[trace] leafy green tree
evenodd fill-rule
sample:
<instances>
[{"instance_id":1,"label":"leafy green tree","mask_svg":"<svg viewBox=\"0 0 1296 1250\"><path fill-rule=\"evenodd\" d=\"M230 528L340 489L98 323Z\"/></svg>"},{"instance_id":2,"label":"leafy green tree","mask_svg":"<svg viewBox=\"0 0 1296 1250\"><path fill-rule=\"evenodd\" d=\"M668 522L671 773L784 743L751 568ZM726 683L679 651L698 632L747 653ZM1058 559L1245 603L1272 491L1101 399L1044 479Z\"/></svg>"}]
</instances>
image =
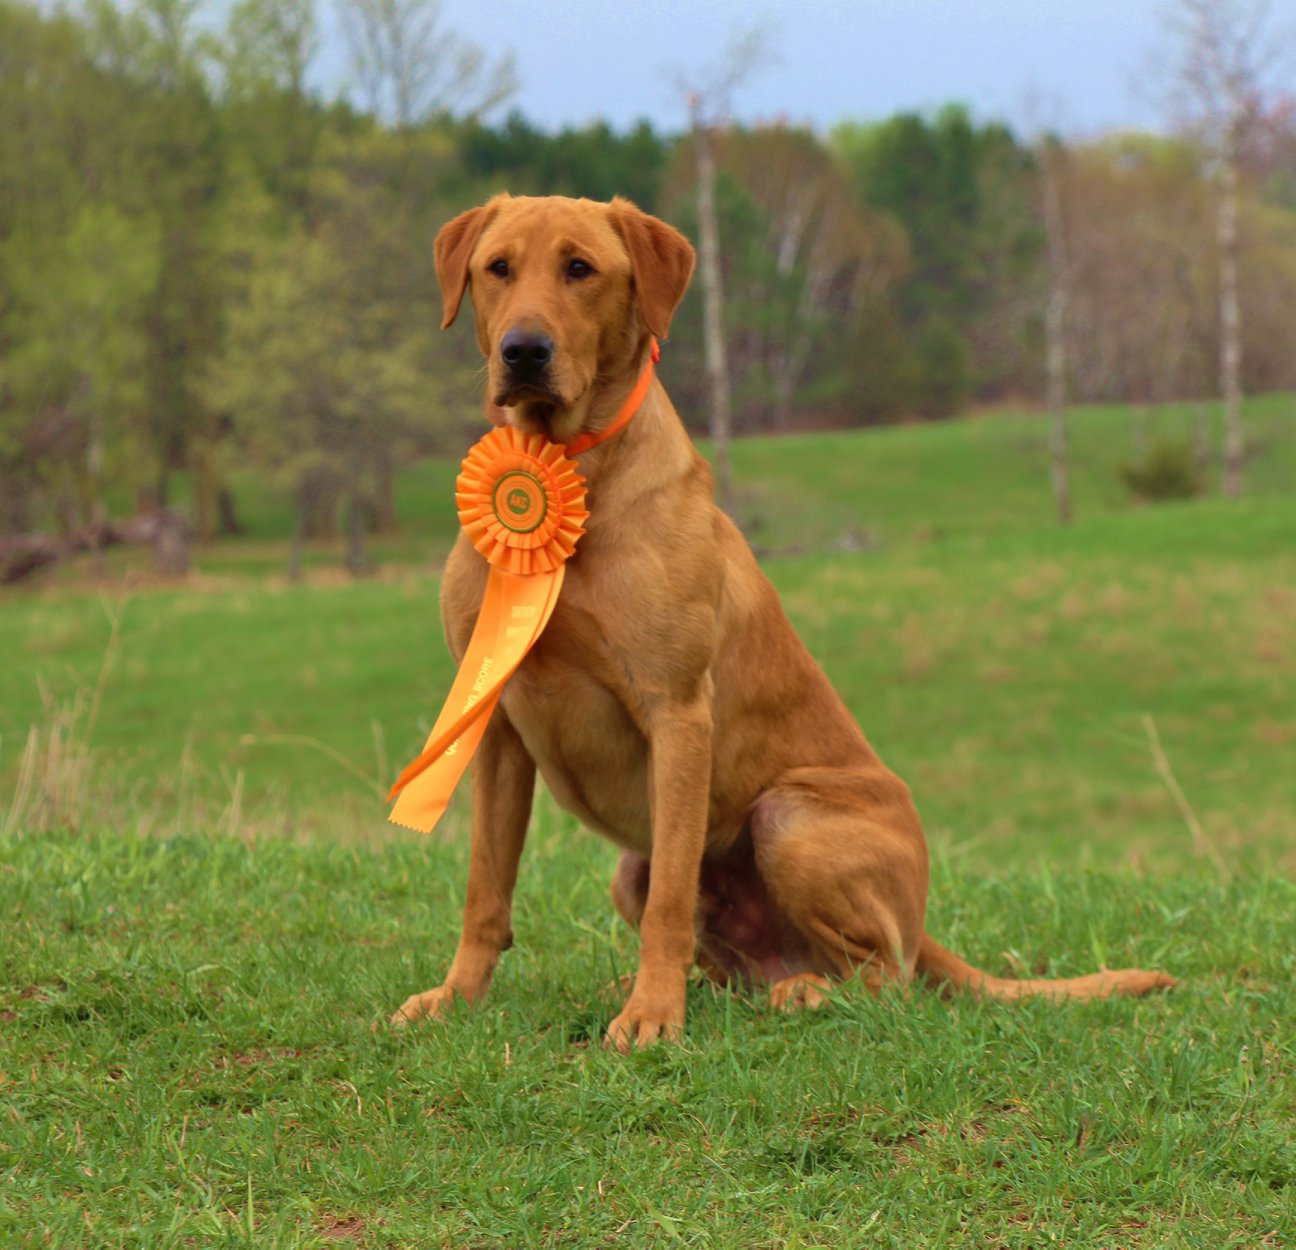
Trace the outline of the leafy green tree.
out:
<instances>
[{"instance_id":1,"label":"leafy green tree","mask_svg":"<svg viewBox=\"0 0 1296 1250\"><path fill-rule=\"evenodd\" d=\"M434 293L429 273L416 310L401 283L404 256L399 237L383 230L384 217L374 196L346 183L335 172L316 196L325 217L313 227L294 226L282 241L255 240L243 260L248 275L242 295L229 309L226 348L208 374L207 399L227 416L250 462L267 469L294 499L298 520L293 556L295 568L314 515L341 500L347 508L348 568L357 573L365 566L364 533L390 463L423 450L438 407L429 401L427 382Z\"/></svg>"},{"instance_id":2,"label":"leafy green tree","mask_svg":"<svg viewBox=\"0 0 1296 1250\"><path fill-rule=\"evenodd\" d=\"M41 207L50 217L69 199L76 177L62 140L66 129L55 83L71 86L66 67L77 63L81 39L79 26L67 16L51 20L25 4L0 0L0 186L3 190L3 209L0 213L0 534L25 531L37 521L42 496L31 441L35 419L29 407L17 400L10 356L26 347L11 269L21 262L23 243L41 219ZM61 225L65 209L54 224Z\"/></svg>"},{"instance_id":3,"label":"leafy green tree","mask_svg":"<svg viewBox=\"0 0 1296 1250\"><path fill-rule=\"evenodd\" d=\"M972 387L985 397L1009 391L1032 371L1032 332L1037 322L1035 291L1042 263L1043 233L1032 209L1033 169L1030 155L1002 124L974 125L965 107L951 104L931 118L909 112L872 125L844 124L833 130L832 143L861 201L891 216L906 230L912 259L909 273L897 291L897 305L920 375L924 358L941 359L928 350L934 342L953 348L954 333L963 339L955 354L970 361ZM920 390L941 389L942 379L915 377ZM939 321L923 348L920 343L928 320Z\"/></svg>"},{"instance_id":4,"label":"leafy green tree","mask_svg":"<svg viewBox=\"0 0 1296 1250\"><path fill-rule=\"evenodd\" d=\"M493 128L476 119L469 119L456 134L464 170L473 179L518 193L573 195L606 201L619 194L650 210L657 205L670 156L670 143L643 120L621 135L600 121L583 128L566 128L552 135L529 123L520 113L511 112L501 125Z\"/></svg>"},{"instance_id":5,"label":"leafy green tree","mask_svg":"<svg viewBox=\"0 0 1296 1250\"><path fill-rule=\"evenodd\" d=\"M957 317L968 312L972 299L968 257L980 197L976 171L975 133L965 109L950 105L931 120L909 112L872 125L844 125L834 130L834 141L861 201L889 213L905 227L911 243L911 269L901 295L901 306L908 320L916 324L938 311Z\"/></svg>"},{"instance_id":6,"label":"leafy green tree","mask_svg":"<svg viewBox=\"0 0 1296 1250\"><path fill-rule=\"evenodd\" d=\"M315 0L239 0L229 11L224 40L216 52L223 84L224 124L232 150L250 163L268 192L292 215L302 219L308 210L308 190L327 116L308 89L307 74L318 50L319 36Z\"/></svg>"},{"instance_id":7,"label":"leafy green tree","mask_svg":"<svg viewBox=\"0 0 1296 1250\"><path fill-rule=\"evenodd\" d=\"M87 204L64 233L33 237L18 234L5 241L3 262L8 298L5 332L12 345L0 360L0 384L9 414L27 414L26 428L16 432L37 478L52 495L63 529L105 522L105 483L141 489L151 476L150 449L145 412L148 347L142 316L155 285L160 255L157 221L128 217L107 204Z\"/></svg>"},{"instance_id":8,"label":"leafy green tree","mask_svg":"<svg viewBox=\"0 0 1296 1250\"><path fill-rule=\"evenodd\" d=\"M841 379L838 406L845 409L855 424L880 424L896 420L914 411L920 368L915 348L890 297L878 297L865 302L852 321L836 372Z\"/></svg>"},{"instance_id":9,"label":"leafy green tree","mask_svg":"<svg viewBox=\"0 0 1296 1250\"><path fill-rule=\"evenodd\" d=\"M149 336L147 407L158 474L153 494L156 504L167 503L171 473L183 467L192 470L195 530L201 539L216 533L218 483L214 448L222 433L214 414L202 404L194 381L218 343L221 292L214 245L214 220L224 173L225 154L220 125L205 68L210 46L198 22L199 0L91 0L88 5L90 49L95 62L140 100L130 117L128 145L118 154L116 196L130 208L156 212L162 241L157 279L145 317Z\"/></svg>"},{"instance_id":10,"label":"leafy green tree","mask_svg":"<svg viewBox=\"0 0 1296 1250\"><path fill-rule=\"evenodd\" d=\"M780 126L731 131L721 147L721 160L752 196L765 227L761 241L766 259L766 280L749 293L754 308L760 309L763 334L755 353L768 379L770 423L777 428L786 428L802 395L811 363L816 363L821 395L836 389L843 377L842 369L832 367L856 317L865 306L889 298L910 261L905 236L888 218L859 204L832 155L811 132Z\"/></svg>"},{"instance_id":11,"label":"leafy green tree","mask_svg":"<svg viewBox=\"0 0 1296 1250\"><path fill-rule=\"evenodd\" d=\"M495 191L629 197L697 235L691 138L597 124L550 133L514 113L497 125L483 121L505 67L447 36L433 0L366 0L354 10L369 24L372 111L312 94L309 71L319 39L317 0L228 0L218 37L205 0L80 0L75 6L0 1L0 530L82 527L112 508L165 501L185 474L200 536L235 527L227 485L235 460L272 472L297 499L302 532L324 528L347 506L356 565L364 527L394 527L396 468L421 454L459 450L481 422L472 397L480 370L471 336L432 333L439 316L429 243L443 221ZM1044 223L1035 156L1008 129L956 108L837 128L829 144L793 127L713 128L715 198L736 426L751 430L805 420L864 421L955 412L970 397L1035 396L1043 392ZM1066 383L1077 397L1151 401L1212 392L1222 348L1211 212L1219 163L1195 132L1176 142L1143 134L1072 144L1059 192L1068 253ZM1277 98L1257 101L1237 158L1238 326L1242 385L1254 390L1296 387L1289 314L1296 297L1296 202L1291 193L1292 111ZM682 306L665 365L682 410L699 421L708 410L697 292Z\"/></svg>"},{"instance_id":12,"label":"leafy green tree","mask_svg":"<svg viewBox=\"0 0 1296 1250\"><path fill-rule=\"evenodd\" d=\"M80 171L85 148L94 144L93 130L78 142L76 131L87 118L92 102L105 106L104 89L110 87L85 59L83 28L67 13L47 15L17 0L0 0L0 147L0 186L3 190L3 209L0 213L0 238L43 216L63 223L81 191Z\"/></svg>"},{"instance_id":13,"label":"leafy green tree","mask_svg":"<svg viewBox=\"0 0 1296 1250\"><path fill-rule=\"evenodd\" d=\"M6 207L0 215L0 492L7 502L0 523L20 531L54 514L64 529L102 519L105 489L110 483L139 489L152 461L141 389L147 381L146 317L149 293L157 281L161 240L157 217L150 205L129 202L120 195L125 146L122 122L133 107L124 85L91 58L92 44L85 26L64 12L45 14L27 6L3 2L0 6L0 178Z\"/></svg>"},{"instance_id":14,"label":"leafy green tree","mask_svg":"<svg viewBox=\"0 0 1296 1250\"><path fill-rule=\"evenodd\" d=\"M965 337L951 321L938 314L927 319L918 334L915 346L915 355L918 368L913 397L913 407L918 414L929 419L943 419L953 416L967 403L971 390L971 368L970 351Z\"/></svg>"}]
</instances>

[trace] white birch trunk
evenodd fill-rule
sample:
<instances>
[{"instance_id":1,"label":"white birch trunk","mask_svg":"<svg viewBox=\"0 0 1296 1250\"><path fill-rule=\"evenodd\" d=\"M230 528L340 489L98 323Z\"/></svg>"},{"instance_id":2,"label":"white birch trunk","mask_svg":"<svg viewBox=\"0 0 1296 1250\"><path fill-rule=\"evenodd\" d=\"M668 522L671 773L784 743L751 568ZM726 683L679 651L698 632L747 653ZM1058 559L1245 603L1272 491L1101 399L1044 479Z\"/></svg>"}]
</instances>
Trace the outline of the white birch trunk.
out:
<instances>
[{"instance_id":1,"label":"white birch trunk","mask_svg":"<svg viewBox=\"0 0 1296 1250\"><path fill-rule=\"evenodd\" d=\"M714 449L714 475L717 501L732 518L736 516L730 457L731 425L731 392L723 324L723 293L719 259L719 243L714 197L715 167L707 129L695 111L692 127L697 161L698 186L697 197L699 224L699 274L703 288L704 346L710 397L709 430Z\"/></svg>"},{"instance_id":2,"label":"white birch trunk","mask_svg":"<svg viewBox=\"0 0 1296 1250\"><path fill-rule=\"evenodd\" d=\"M1068 296L1067 263L1061 195L1058 172L1051 154L1044 150L1041 155L1049 276L1049 287L1046 314L1046 347L1047 397L1050 424L1049 443L1053 494L1059 521L1066 525L1073 519L1069 475L1068 417L1066 399L1066 366L1065 333Z\"/></svg>"},{"instance_id":3,"label":"white birch trunk","mask_svg":"<svg viewBox=\"0 0 1296 1250\"><path fill-rule=\"evenodd\" d=\"M1242 412L1241 362L1242 358L1242 323L1239 294L1238 172L1236 158L1236 126L1234 122L1222 156L1217 226L1219 258L1220 386L1224 412L1223 490L1227 497L1238 498L1242 494L1245 453L1245 435Z\"/></svg>"}]
</instances>

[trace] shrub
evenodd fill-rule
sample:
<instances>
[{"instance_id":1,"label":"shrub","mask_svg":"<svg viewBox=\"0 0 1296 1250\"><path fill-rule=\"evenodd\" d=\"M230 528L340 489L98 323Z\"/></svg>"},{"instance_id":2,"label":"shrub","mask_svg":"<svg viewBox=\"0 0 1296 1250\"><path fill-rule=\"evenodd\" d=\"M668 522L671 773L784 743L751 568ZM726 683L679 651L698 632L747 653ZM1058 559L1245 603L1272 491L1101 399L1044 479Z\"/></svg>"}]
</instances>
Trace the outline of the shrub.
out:
<instances>
[{"instance_id":1,"label":"shrub","mask_svg":"<svg viewBox=\"0 0 1296 1250\"><path fill-rule=\"evenodd\" d=\"M1120 476L1135 497L1146 502L1191 498L1203 492L1204 484L1196 463L1191 445L1185 441L1159 439L1151 444L1139 462L1123 465L1120 469Z\"/></svg>"}]
</instances>

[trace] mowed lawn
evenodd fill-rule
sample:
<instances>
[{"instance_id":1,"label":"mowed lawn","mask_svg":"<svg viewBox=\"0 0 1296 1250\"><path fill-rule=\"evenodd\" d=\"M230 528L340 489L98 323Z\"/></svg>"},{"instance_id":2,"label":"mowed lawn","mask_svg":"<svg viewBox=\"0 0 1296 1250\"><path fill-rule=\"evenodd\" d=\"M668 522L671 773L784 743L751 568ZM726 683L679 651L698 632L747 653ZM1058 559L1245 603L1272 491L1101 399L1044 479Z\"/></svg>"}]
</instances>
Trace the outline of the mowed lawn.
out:
<instances>
[{"instance_id":1,"label":"mowed lawn","mask_svg":"<svg viewBox=\"0 0 1296 1250\"><path fill-rule=\"evenodd\" d=\"M388 826L380 794L425 733L451 677L436 618L435 560L449 536L448 465L421 465L402 482L408 531L380 546L381 576L352 585L318 572L300 587L264 575L282 558L282 517L264 492L245 491L254 542L203 552L191 587L62 584L0 600L0 1244L90 1246L1237 1246L1296 1245L1296 953L1296 402L1277 396L1254 405L1250 498L1132 508L1115 472L1130 445L1127 414L1095 409L1075 418L1077 525L1051 522L1040 421L1017 413L934 427L749 441L736 450L748 519L793 621L884 757L911 782L935 849L931 931L993 972L1160 965L1183 979L1175 993L1141 1003L979 1005L916 991L872 1001L853 993L812 1017L777 1018L760 998L693 989L685 1044L618 1059L596 1045L636 951L606 899L613 854L540 797L517 904L516 935L488 1007L404 1035L370 1027L409 992L435 984L453 950L465 870L465 811L457 806L431 840ZM1187 412L1151 414L1149 435L1186 429Z\"/></svg>"}]
</instances>

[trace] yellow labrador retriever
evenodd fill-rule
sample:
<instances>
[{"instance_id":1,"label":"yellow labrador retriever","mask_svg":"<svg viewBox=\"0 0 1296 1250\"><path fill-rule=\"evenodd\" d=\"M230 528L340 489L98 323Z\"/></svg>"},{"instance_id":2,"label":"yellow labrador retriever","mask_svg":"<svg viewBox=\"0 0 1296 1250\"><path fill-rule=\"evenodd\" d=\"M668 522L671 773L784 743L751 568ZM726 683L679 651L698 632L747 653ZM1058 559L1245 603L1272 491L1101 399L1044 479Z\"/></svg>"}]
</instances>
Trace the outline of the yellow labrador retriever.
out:
<instances>
[{"instance_id":1,"label":"yellow labrador retriever","mask_svg":"<svg viewBox=\"0 0 1296 1250\"><path fill-rule=\"evenodd\" d=\"M607 1030L607 1042L622 1050L678 1035L684 1023L686 980L695 961L717 982L769 983L776 1007L815 1005L833 980L856 976L871 988L919 976L936 985L1005 999L1034 994L1079 998L1143 993L1175 983L1159 971L1108 971L1067 980L1005 980L974 969L924 933L929 867L923 833L906 785L884 766L794 632L742 536L713 500L711 474L656 379L634 419L612 437L580 455L591 514L549 627L506 688L473 764L471 856L461 939L443 985L409 998L392 1018L399 1023L442 1014L458 997L473 1003L486 995L499 954L511 944L511 904L538 771L561 806L623 849L611 890L618 910L641 934L640 966L627 1000ZM469 291L488 378L487 417L566 444L609 424L646 366L654 336L663 339L694 268L694 251L682 234L627 202L499 196L449 222L436 237L435 256L448 328ZM462 659L483 595L488 565L462 534L447 564L441 595L444 628L456 661Z\"/></svg>"}]
</instances>

